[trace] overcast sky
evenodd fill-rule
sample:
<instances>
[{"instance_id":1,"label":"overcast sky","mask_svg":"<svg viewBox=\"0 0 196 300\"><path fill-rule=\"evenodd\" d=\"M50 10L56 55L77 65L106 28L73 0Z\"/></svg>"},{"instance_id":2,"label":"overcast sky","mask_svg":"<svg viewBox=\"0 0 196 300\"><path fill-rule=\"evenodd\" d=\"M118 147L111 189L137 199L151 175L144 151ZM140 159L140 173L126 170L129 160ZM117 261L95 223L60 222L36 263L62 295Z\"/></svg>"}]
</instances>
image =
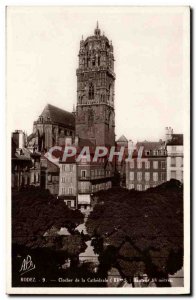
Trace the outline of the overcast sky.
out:
<instances>
[{"instance_id":1,"label":"overcast sky","mask_svg":"<svg viewBox=\"0 0 196 300\"><path fill-rule=\"evenodd\" d=\"M9 124L12 131L16 129L24 129L29 135L32 131L33 121L37 119L47 102L66 110L71 111L76 101L76 69L78 65L78 55L81 36L87 37L93 34L97 19L101 30L113 44L114 48L116 80L115 85L115 93L116 133L117 137L123 134L129 139L136 140L155 140L163 137L165 126L171 126L176 133L183 133L184 129L185 112L187 108L187 100L183 88L184 77L185 57L183 50L185 36L183 29L183 10L153 9L140 10L136 8L86 7L49 7L9 7L7 18L7 91L8 109L11 115Z\"/></svg>"}]
</instances>

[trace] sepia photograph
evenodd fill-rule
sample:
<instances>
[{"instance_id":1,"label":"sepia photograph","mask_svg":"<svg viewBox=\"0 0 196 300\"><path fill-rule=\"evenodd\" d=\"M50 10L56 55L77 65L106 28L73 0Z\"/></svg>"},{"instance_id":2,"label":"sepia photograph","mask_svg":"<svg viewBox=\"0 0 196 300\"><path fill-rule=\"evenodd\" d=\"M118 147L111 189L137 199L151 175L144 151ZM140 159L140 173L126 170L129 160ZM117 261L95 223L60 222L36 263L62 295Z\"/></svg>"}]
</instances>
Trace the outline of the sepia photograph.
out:
<instances>
[{"instance_id":1,"label":"sepia photograph","mask_svg":"<svg viewBox=\"0 0 196 300\"><path fill-rule=\"evenodd\" d=\"M6 6L6 92L8 161L7 170L7 229L7 294L100 294L104 295L129 294L190 294L190 97L190 7L147 6Z\"/></svg>"}]
</instances>

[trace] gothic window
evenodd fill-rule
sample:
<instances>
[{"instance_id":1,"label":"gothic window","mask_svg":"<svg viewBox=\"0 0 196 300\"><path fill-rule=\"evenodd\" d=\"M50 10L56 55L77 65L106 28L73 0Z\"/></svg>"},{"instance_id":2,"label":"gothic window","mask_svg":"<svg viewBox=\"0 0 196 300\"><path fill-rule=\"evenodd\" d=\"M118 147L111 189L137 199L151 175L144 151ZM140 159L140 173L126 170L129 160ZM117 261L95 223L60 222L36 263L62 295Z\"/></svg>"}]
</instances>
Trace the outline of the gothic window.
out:
<instances>
[{"instance_id":1,"label":"gothic window","mask_svg":"<svg viewBox=\"0 0 196 300\"><path fill-rule=\"evenodd\" d=\"M94 87L92 83L91 83L89 87L89 100L95 99L94 98Z\"/></svg>"},{"instance_id":2,"label":"gothic window","mask_svg":"<svg viewBox=\"0 0 196 300\"><path fill-rule=\"evenodd\" d=\"M109 89L109 99L112 103L113 99L113 93L112 84L110 84Z\"/></svg>"},{"instance_id":3,"label":"gothic window","mask_svg":"<svg viewBox=\"0 0 196 300\"><path fill-rule=\"evenodd\" d=\"M93 57L92 60L92 65L95 66L95 57Z\"/></svg>"},{"instance_id":4,"label":"gothic window","mask_svg":"<svg viewBox=\"0 0 196 300\"><path fill-rule=\"evenodd\" d=\"M98 58L98 66L100 66L100 55Z\"/></svg>"},{"instance_id":5,"label":"gothic window","mask_svg":"<svg viewBox=\"0 0 196 300\"><path fill-rule=\"evenodd\" d=\"M114 116L112 112L109 113L109 117L108 120L109 118L108 127L109 125L108 129L110 127L111 129L114 125Z\"/></svg>"}]
</instances>

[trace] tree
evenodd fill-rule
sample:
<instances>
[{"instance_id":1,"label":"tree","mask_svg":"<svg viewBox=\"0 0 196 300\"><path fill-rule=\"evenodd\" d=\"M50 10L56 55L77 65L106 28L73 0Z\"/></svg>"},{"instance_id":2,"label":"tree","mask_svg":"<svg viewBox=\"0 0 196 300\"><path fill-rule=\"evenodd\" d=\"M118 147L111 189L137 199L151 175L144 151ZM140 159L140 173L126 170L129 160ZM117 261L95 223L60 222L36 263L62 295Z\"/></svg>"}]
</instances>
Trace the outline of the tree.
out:
<instances>
[{"instance_id":1,"label":"tree","mask_svg":"<svg viewBox=\"0 0 196 300\"><path fill-rule=\"evenodd\" d=\"M33 188L25 189L12 195L12 242L20 245L24 245L31 248L35 247L42 246L44 233L48 230L53 226L54 226L58 229L65 227L71 230L83 222L83 215L80 211L76 210L72 210L67 207L64 202L55 198L48 190L44 190L37 188Z\"/></svg>"},{"instance_id":2,"label":"tree","mask_svg":"<svg viewBox=\"0 0 196 300\"><path fill-rule=\"evenodd\" d=\"M84 221L83 214L77 210L72 210L67 207L63 201L57 199L46 190L44 190L37 188L28 188L15 193L12 196L12 251L13 285L17 286L21 284L19 271L23 260L29 254L32 258L33 262L36 266L35 270L31 271L31 276L38 278L38 283L42 277L50 280L52 278L58 278L63 271L62 267L66 259L70 258L71 262L71 266L77 264L79 253L84 251L86 246L80 234L74 231L75 227ZM70 233L65 236L56 234L61 227L66 227Z\"/></svg>"},{"instance_id":3,"label":"tree","mask_svg":"<svg viewBox=\"0 0 196 300\"><path fill-rule=\"evenodd\" d=\"M118 188L114 188L107 191L100 191L97 195L99 199L98 203L89 217L86 225L89 234L103 240L103 245L99 247L102 260L104 255L108 256L107 248L113 246L112 260L110 259L110 265L108 265L108 271L111 266L116 267L124 278L133 283L133 278L140 275L147 274L149 279L155 279L157 283L161 278L167 278L168 274L173 274L182 267L183 245L183 188L181 183L175 180L171 181L143 192Z\"/></svg>"}]
</instances>

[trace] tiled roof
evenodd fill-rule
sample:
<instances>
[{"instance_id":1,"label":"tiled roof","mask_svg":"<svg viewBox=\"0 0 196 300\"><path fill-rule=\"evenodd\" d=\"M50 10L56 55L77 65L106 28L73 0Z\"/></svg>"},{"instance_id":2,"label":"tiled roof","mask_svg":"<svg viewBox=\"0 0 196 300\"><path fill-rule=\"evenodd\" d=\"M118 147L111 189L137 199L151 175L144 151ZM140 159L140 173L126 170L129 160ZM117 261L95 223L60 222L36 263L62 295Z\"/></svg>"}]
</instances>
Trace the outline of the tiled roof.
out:
<instances>
[{"instance_id":1,"label":"tiled roof","mask_svg":"<svg viewBox=\"0 0 196 300\"><path fill-rule=\"evenodd\" d=\"M50 173L55 173L59 172L59 163L51 160L50 158L45 156L45 155L42 154L41 157L41 167L47 168L47 171ZM54 158L55 160L55 157Z\"/></svg>"},{"instance_id":2,"label":"tiled roof","mask_svg":"<svg viewBox=\"0 0 196 300\"><path fill-rule=\"evenodd\" d=\"M15 152L15 154L13 158L19 160L31 160L31 154L29 150L25 148L22 148L20 151L20 153Z\"/></svg>"},{"instance_id":3,"label":"tiled roof","mask_svg":"<svg viewBox=\"0 0 196 300\"><path fill-rule=\"evenodd\" d=\"M123 135L116 141L119 142L128 142L128 141L124 135Z\"/></svg>"},{"instance_id":4,"label":"tiled roof","mask_svg":"<svg viewBox=\"0 0 196 300\"><path fill-rule=\"evenodd\" d=\"M145 150L149 151L152 150L158 150L164 145L162 141L160 142L161 141L157 142L153 142L145 141L143 142L137 142L136 147L137 148L142 147L143 145L144 149Z\"/></svg>"},{"instance_id":5,"label":"tiled roof","mask_svg":"<svg viewBox=\"0 0 196 300\"><path fill-rule=\"evenodd\" d=\"M167 142L167 145L183 145L183 134L174 134L173 133L172 138L171 140Z\"/></svg>"},{"instance_id":6,"label":"tiled roof","mask_svg":"<svg viewBox=\"0 0 196 300\"><path fill-rule=\"evenodd\" d=\"M144 157L164 156L166 155L165 144L166 143L161 140L158 142L151 142L147 141L141 142L137 142L136 146L136 150L134 150L133 155L134 158L139 156L138 155L139 151L142 151L142 155L140 152L140 156L141 154L143 158Z\"/></svg>"},{"instance_id":7,"label":"tiled roof","mask_svg":"<svg viewBox=\"0 0 196 300\"><path fill-rule=\"evenodd\" d=\"M71 129L74 129L75 127L75 119L73 114L64 110L54 106L50 104L47 104L44 109L41 115L43 117L44 121L50 121L53 123L59 124Z\"/></svg>"}]
</instances>

